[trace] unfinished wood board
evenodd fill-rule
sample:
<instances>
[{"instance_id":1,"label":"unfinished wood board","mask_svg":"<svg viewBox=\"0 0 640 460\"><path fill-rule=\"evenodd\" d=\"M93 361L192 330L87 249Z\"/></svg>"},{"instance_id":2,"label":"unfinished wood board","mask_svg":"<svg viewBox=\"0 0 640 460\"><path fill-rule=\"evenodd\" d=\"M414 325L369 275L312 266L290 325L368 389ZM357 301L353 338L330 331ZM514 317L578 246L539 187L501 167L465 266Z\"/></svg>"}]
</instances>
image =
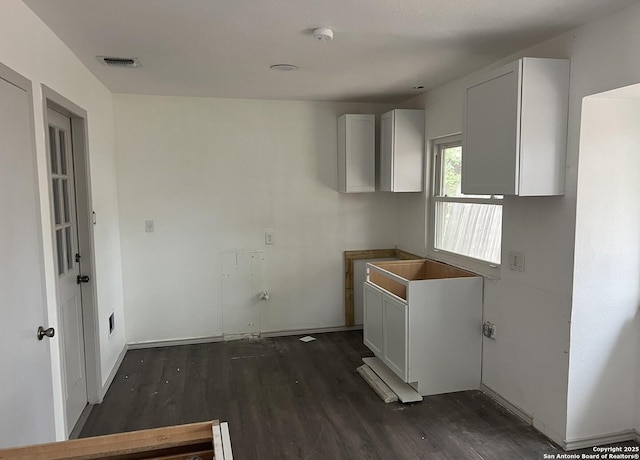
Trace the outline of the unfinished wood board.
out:
<instances>
[{"instance_id":1,"label":"unfinished wood board","mask_svg":"<svg viewBox=\"0 0 640 460\"><path fill-rule=\"evenodd\" d=\"M388 403L397 401L398 397L367 364L364 364L359 367L356 370L373 390L380 396L384 403Z\"/></svg>"},{"instance_id":2,"label":"unfinished wood board","mask_svg":"<svg viewBox=\"0 0 640 460\"><path fill-rule=\"evenodd\" d=\"M397 395L401 402L405 403L418 402L423 400L423 397L418 393L408 384L404 382L380 360L374 356L369 358L364 358L361 360L372 369L384 383L388 385L393 392Z\"/></svg>"},{"instance_id":3,"label":"unfinished wood board","mask_svg":"<svg viewBox=\"0 0 640 460\"><path fill-rule=\"evenodd\" d=\"M455 278L474 277L478 276L478 274L474 273L440 262L432 260L427 260L426 269L426 273L427 279Z\"/></svg>"},{"instance_id":4,"label":"unfinished wood board","mask_svg":"<svg viewBox=\"0 0 640 460\"><path fill-rule=\"evenodd\" d=\"M344 251L345 283L345 326L354 326L355 322L354 303L354 260L365 259L375 259L394 258L406 260L407 259L422 259L418 256L396 248L394 249L358 250L348 251Z\"/></svg>"},{"instance_id":5,"label":"unfinished wood board","mask_svg":"<svg viewBox=\"0 0 640 460\"><path fill-rule=\"evenodd\" d=\"M399 297L404 300L408 299L407 298L407 288L405 285L386 276L382 273L370 269L369 276L369 281L374 284L391 293Z\"/></svg>"},{"instance_id":6,"label":"unfinished wood board","mask_svg":"<svg viewBox=\"0 0 640 460\"><path fill-rule=\"evenodd\" d=\"M170 459L181 459L194 457L224 459L222 450L214 456L214 447L213 430L219 430L219 422L217 421L204 422L102 436L4 450L0 450L0 459L20 459L25 460L38 459L59 460L94 459L138 460L155 458Z\"/></svg>"},{"instance_id":7,"label":"unfinished wood board","mask_svg":"<svg viewBox=\"0 0 640 460\"><path fill-rule=\"evenodd\" d=\"M409 281L414 280L473 277L478 275L456 267L428 259L419 259L421 260L372 262L372 264L383 269L393 273Z\"/></svg>"}]
</instances>

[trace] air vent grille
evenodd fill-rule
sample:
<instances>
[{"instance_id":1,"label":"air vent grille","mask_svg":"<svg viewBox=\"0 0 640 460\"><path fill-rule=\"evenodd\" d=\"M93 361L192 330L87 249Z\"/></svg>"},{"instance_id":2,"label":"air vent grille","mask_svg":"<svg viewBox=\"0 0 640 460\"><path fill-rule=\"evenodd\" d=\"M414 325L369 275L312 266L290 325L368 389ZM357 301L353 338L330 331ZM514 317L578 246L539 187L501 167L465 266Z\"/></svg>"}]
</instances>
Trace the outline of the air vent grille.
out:
<instances>
[{"instance_id":1,"label":"air vent grille","mask_svg":"<svg viewBox=\"0 0 640 460\"><path fill-rule=\"evenodd\" d=\"M137 58L110 57L106 56L98 56L98 59L104 64L108 66L114 67L118 67L133 68L138 67L139 64Z\"/></svg>"}]
</instances>

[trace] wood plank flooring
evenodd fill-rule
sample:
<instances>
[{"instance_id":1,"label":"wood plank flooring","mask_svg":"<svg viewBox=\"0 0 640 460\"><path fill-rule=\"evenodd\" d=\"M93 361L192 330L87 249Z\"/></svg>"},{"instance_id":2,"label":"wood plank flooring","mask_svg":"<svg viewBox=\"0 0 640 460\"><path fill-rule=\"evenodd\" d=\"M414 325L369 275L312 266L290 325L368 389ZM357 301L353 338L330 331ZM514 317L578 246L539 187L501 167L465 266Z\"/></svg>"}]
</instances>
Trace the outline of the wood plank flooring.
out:
<instances>
[{"instance_id":1,"label":"wood plank flooring","mask_svg":"<svg viewBox=\"0 0 640 460\"><path fill-rule=\"evenodd\" d=\"M542 459L544 454L561 452L555 445L479 391L462 392L426 397L423 402L404 405L398 402L385 404L356 372L362 358L372 354L362 343L362 331L316 334L317 341L302 344L297 336L135 350L128 352L102 404L94 407L81 433L84 437L216 419L229 422L234 458L239 459L487 459Z\"/></svg>"}]
</instances>

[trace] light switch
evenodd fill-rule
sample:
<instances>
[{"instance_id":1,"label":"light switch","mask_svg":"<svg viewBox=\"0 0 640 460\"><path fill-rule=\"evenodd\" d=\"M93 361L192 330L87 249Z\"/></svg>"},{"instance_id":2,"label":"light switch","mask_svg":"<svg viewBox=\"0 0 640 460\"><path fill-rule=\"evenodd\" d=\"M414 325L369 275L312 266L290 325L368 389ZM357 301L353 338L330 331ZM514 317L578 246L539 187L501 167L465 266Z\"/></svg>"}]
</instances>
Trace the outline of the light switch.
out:
<instances>
[{"instance_id":1,"label":"light switch","mask_svg":"<svg viewBox=\"0 0 640 460\"><path fill-rule=\"evenodd\" d=\"M145 223L145 232L154 232L154 221L152 220L146 220Z\"/></svg>"},{"instance_id":2,"label":"light switch","mask_svg":"<svg viewBox=\"0 0 640 460\"><path fill-rule=\"evenodd\" d=\"M508 268L513 271L524 272L525 268L525 257L523 253L518 252L509 250L507 252L508 264Z\"/></svg>"}]
</instances>

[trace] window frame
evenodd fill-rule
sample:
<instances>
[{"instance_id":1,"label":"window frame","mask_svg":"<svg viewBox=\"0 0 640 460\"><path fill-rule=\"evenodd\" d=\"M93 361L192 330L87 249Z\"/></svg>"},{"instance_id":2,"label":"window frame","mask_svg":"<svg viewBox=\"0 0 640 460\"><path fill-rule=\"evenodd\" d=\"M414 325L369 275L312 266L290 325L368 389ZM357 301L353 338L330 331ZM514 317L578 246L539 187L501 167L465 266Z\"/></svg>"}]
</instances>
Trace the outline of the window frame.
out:
<instances>
[{"instance_id":1,"label":"window frame","mask_svg":"<svg viewBox=\"0 0 640 460\"><path fill-rule=\"evenodd\" d=\"M429 164L431 171L431 185L427 195L428 201L427 248L427 252L431 258L492 278L499 279L500 275L501 264L496 263L437 248L435 244L437 240L438 228L437 203L444 202L482 204L498 205L503 206L504 200L495 196L485 197L450 197L440 195L444 166L441 153L443 149L462 145L462 134L457 134L448 136L432 139L429 146L431 151ZM502 261L502 239L501 241L501 257ZM504 215L501 224L503 224Z\"/></svg>"}]
</instances>

